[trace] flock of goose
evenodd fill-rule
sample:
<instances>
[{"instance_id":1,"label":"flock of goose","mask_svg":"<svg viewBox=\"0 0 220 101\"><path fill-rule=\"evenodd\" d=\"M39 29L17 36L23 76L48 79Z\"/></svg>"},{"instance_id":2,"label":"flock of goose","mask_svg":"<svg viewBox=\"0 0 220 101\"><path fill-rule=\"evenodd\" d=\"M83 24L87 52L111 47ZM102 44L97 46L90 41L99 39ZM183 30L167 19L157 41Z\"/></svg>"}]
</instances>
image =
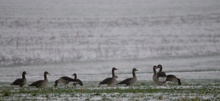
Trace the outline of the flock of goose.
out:
<instances>
[{"instance_id":1,"label":"flock of goose","mask_svg":"<svg viewBox=\"0 0 220 101\"><path fill-rule=\"evenodd\" d=\"M181 82L179 78L178 78L174 75L166 75L166 73L162 71L162 65L159 64L158 66L154 65L153 68L153 80L156 85L165 85L167 81L176 82L178 82L178 85L181 85ZM122 82L117 83L117 75L115 75L115 70L117 70L117 68L113 67L112 70L112 77L107 78L100 82L99 85L99 86L104 85L113 86L123 84L123 85L132 86L137 82L137 78L135 72L138 71L135 67L134 69L133 67L132 72L133 77L129 78L126 79L121 81ZM71 81L75 87L78 83L81 86L83 86L83 84L81 80L79 79L77 79L77 75L75 73L73 74L74 78L69 77L65 76L61 77L57 80L56 79L54 87L58 87L58 84L63 84L66 88ZM44 73L44 80L40 80L36 81L29 85L30 86L34 86L38 88L45 87L46 87L48 83L47 74L49 74L46 70ZM25 75L27 74L26 71L23 71L22 76L22 78L16 79L13 83L12 81L11 85L16 85L22 87L25 85L27 81ZM159 71L157 73L156 69L158 69L159 67Z\"/></svg>"}]
</instances>

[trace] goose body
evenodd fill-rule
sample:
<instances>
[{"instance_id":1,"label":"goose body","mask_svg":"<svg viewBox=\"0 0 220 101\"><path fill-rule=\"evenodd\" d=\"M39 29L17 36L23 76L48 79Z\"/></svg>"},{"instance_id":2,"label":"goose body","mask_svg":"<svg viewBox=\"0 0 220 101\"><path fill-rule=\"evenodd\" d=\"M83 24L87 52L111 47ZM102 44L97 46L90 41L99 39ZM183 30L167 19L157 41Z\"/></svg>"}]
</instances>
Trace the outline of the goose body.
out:
<instances>
[{"instance_id":1,"label":"goose body","mask_svg":"<svg viewBox=\"0 0 220 101\"><path fill-rule=\"evenodd\" d=\"M65 76L64 76L62 77L61 77L57 80L55 81L55 85L53 86L57 87L58 85L58 83L60 83L64 85L66 88L68 84L68 83L72 81L73 81L73 79L69 77Z\"/></svg>"},{"instance_id":2,"label":"goose body","mask_svg":"<svg viewBox=\"0 0 220 101\"><path fill-rule=\"evenodd\" d=\"M46 87L48 83L47 74L49 74L46 70L44 73L44 80L39 80L35 82L34 82L28 86L34 86L38 88L45 87Z\"/></svg>"},{"instance_id":3,"label":"goose body","mask_svg":"<svg viewBox=\"0 0 220 101\"><path fill-rule=\"evenodd\" d=\"M10 84L13 85L17 85L21 87L23 87L26 83L27 80L26 79L25 75L27 74L26 71L23 71L22 76L22 78L19 78L15 80L15 81Z\"/></svg>"},{"instance_id":4,"label":"goose body","mask_svg":"<svg viewBox=\"0 0 220 101\"><path fill-rule=\"evenodd\" d=\"M181 85L181 80L174 75L167 75L166 81L178 82L178 85Z\"/></svg>"},{"instance_id":5,"label":"goose body","mask_svg":"<svg viewBox=\"0 0 220 101\"><path fill-rule=\"evenodd\" d=\"M107 78L100 82L99 85L100 86L106 84L109 86L114 86L117 82L116 78L117 80L117 77L114 72L116 70L117 70L114 66L112 69L112 77Z\"/></svg>"},{"instance_id":6,"label":"goose body","mask_svg":"<svg viewBox=\"0 0 220 101\"><path fill-rule=\"evenodd\" d=\"M58 85L58 83L60 83L64 85L66 87L68 87L69 82L73 82L77 84L80 84L82 86L83 85L82 81L78 80L80 79L74 79L66 76L62 76L64 77L61 77L57 80L55 81L55 85L53 86L57 87Z\"/></svg>"},{"instance_id":7,"label":"goose body","mask_svg":"<svg viewBox=\"0 0 220 101\"><path fill-rule=\"evenodd\" d=\"M128 86L132 86L136 83L137 79L135 72L136 71L138 70L135 68L134 69L133 67L132 72L133 77L132 78L128 78L118 83L119 84L124 84Z\"/></svg>"}]
</instances>

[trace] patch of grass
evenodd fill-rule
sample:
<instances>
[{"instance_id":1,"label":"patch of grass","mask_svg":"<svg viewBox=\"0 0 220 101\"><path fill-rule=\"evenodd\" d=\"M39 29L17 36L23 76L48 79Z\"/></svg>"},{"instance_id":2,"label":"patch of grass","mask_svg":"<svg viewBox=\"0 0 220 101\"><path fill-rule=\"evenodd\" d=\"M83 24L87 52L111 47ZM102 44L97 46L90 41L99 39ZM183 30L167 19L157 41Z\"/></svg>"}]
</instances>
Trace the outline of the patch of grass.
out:
<instances>
[{"instance_id":1,"label":"patch of grass","mask_svg":"<svg viewBox=\"0 0 220 101\"><path fill-rule=\"evenodd\" d=\"M4 97L5 96L11 96L11 92L9 91L2 91Z\"/></svg>"},{"instance_id":2,"label":"patch of grass","mask_svg":"<svg viewBox=\"0 0 220 101\"><path fill-rule=\"evenodd\" d=\"M8 90L3 90L1 93L6 96L10 96L12 94L30 94L34 95L39 94L47 94L56 93L60 94L65 93L71 94L69 93L94 93L97 95L99 95L101 93L160 93L188 93L205 94L218 94L220 90L219 88L213 88L202 86L204 87L196 88L184 88L179 87L167 88L144 87L140 88L137 87L133 88L125 88L121 89L120 87L116 88L98 88L94 89L86 88L76 88L78 89L72 88L67 88L69 89L63 88L44 88L40 89L30 88L24 88L17 90L13 90L13 88L12 88Z\"/></svg>"},{"instance_id":3,"label":"patch of grass","mask_svg":"<svg viewBox=\"0 0 220 101\"><path fill-rule=\"evenodd\" d=\"M36 89L38 88L25 87L17 89L13 88L9 86L0 86L0 90L1 88L2 90L0 93L1 96L5 98L16 97L14 98L21 96L23 97L27 95L27 96L35 98L42 97L48 100L56 98L63 98L63 100L72 100L70 99L65 99L68 98L84 98L84 100L90 100L91 97L99 97L103 99L101 100L108 100L111 98L116 98L114 97L121 98L126 98L130 99L138 97L140 98L149 99L153 98L159 100L165 100L173 97L180 100L184 101L189 100L194 101L201 100L205 100L201 97L207 95L213 97L213 100L218 99L219 99L218 93L219 95L220 91L220 84L206 84L202 85L192 84L186 84L188 85L174 86L159 87L155 86L144 86L124 87L102 87L98 88L94 87L68 88L56 88L50 87L46 88L42 88ZM180 96L184 95L183 96L185 97L178 97ZM155 96L154 94L160 94Z\"/></svg>"}]
</instances>

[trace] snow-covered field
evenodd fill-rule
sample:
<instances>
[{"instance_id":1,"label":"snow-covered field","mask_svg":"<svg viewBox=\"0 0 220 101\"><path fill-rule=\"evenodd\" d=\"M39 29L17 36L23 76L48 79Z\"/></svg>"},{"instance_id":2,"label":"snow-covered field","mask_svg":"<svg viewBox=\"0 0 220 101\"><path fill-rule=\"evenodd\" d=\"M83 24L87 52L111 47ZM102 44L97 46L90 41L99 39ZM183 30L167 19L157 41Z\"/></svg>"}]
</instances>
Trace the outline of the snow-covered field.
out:
<instances>
[{"instance_id":1,"label":"snow-covered field","mask_svg":"<svg viewBox=\"0 0 220 101\"><path fill-rule=\"evenodd\" d=\"M88 1L90 0L80 1L68 0L62 1L58 0L32 1L28 0L16 1L1 0L0 7L0 61L0 65L14 65L62 62L83 61L106 60L113 60L117 59L121 60L128 59L138 59L156 57L183 56L191 56L218 55L220 51L219 16L220 18L219 5L220 5L218 0L214 0L208 1L204 0L184 1L166 0L162 1L148 1L142 0L132 1L122 0L104 1L100 0Z\"/></svg>"},{"instance_id":2,"label":"snow-covered field","mask_svg":"<svg viewBox=\"0 0 220 101\"><path fill-rule=\"evenodd\" d=\"M131 76L131 68L138 68L137 76L139 81L151 81L152 75L152 69L153 65L162 64L167 74L174 74L183 80L183 84L190 80L197 80L207 84L207 80L219 80L220 70L220 1L218 0L18 0L0 0L0 82L5 83L9 83L21 76L22 71L27 71L27 75L28 83L43 78L43 72L47 70L50 74L48 77L51 83L62 75L70 76L74 73L77 73L79 78L85 81L99 81L111 75L111 68L115 67L119 69L116 73L120 80Z\"/></svg>"}]
</instances>

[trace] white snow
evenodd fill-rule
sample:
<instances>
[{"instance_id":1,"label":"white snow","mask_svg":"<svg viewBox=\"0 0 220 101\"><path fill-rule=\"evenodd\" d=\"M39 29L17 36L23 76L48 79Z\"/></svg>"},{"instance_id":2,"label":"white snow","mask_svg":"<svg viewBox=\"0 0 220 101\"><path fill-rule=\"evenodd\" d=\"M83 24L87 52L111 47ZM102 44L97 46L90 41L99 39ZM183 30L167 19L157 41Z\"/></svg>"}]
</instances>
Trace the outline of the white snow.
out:
<instances>
[{"instance_id":1,"label":"white snow","mask_svg":"<svg viewBox=\"0 0 220 101\"><path fill-rule=\"evenodd\" d=\"M119 69L116 73L120 80L131 76L131 69L135 67L140 71L137 72L138 80L151 80L152 76L152 69L153 65L162 64L164 67L164 71L168 74L174 74L183 80L194 79L219 79L220 47L220 1L218 0L79 0L0 0L0 82L10 82L19 77L24 70L28 72L27 77L29 81L34 81L39 79L43 79L43 72L47 71L51 74L47 77L52 82L61 76L70 76L74 73L77 73L79 78L85 81L98 81L111 76L111 68L115 67Z\"/></svg>"}]
</instances>

